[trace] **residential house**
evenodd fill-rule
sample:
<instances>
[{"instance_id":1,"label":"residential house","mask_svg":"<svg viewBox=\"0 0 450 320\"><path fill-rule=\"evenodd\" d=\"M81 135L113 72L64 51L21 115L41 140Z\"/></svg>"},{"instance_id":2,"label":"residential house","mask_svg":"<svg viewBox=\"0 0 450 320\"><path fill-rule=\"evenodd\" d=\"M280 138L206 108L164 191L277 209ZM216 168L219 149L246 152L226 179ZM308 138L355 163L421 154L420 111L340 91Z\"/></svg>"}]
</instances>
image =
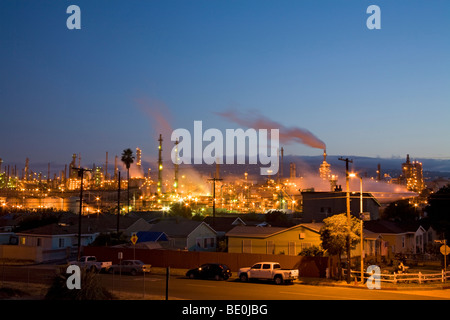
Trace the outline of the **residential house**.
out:
<instances>
[{"instance_id":1,"label":"residential house","mask_svg":"<svg viewBox=\"0 0 450 320\"><path fill-rule=\"evenodd\" d=\"M208 216L202 221L210 225L217 233L217 237L221 237L225 236L225 234L236 226L242 226L247 224L240 218L238 217L216 217Z\"/></svg>"},{"instance_id":2,"label":"residential house","mask_svg":"<svg viewBox=\"0 0 450 320\"><path fill-rule=\"evenodd\" d=\"M194 251L215 251L217 242L217 232L208 224L202 221L197 221L180 218L167 218L151 226L147 231L163 232L168 236L169 240L165 247L171 249Z\"/></svg>"},{"instance_id":3,"label":"residential house","mask_svg":"<svg viewBox=\"0 0 450 320\"><path fill-rule=\"evenodd\" d=\"M8 258L22 260L29 260L37 262L44 262L69 259L72 254L77 251L78 243L78 225L70 225L63 223L55 223L15 233L18 239L18 245L3 246L3 258ZM80 240L81 246L86 246L93 242L99 233L91 230L89 226L82 226Z\"/></svg>"},{"instance_id":4,"label":"residential house","mask_svg":"<svg viewBox=\"0 0 450 320\"><path fill-rule=\"evenodd\" d=\"M302 200L303 213L302 217L304 222L321 222L326 218L333 215L347 212L346 196L346 192L342 192L338 191L334 192L309 192L301 192ZM375 220L379 218L379 210L381 205L376 198L375 199L371 193L363 193L363 211L368 217L364 218L368 220ZM360 206L360 192L350 192L350 214L359 218L361 209Z\"/></svg>"},{"instance_id":5,"label":"residential house","mask_svg":"<svg viewBox=\"0 0 450 320\"><path fill-rule=\"evenodd\" d=\"M169 239L169 238L164 232L148 231L140 231L136 233L137 239L135 246L138 248L155 249L159 249L163 248L164 245L168 243Z\"/></svg>"},{"instance_id":6,"label":"residential house","mask_svg":"<svg viewBox=\"0 0 450 320\"><path fill-rule=\"evenodd\" d=\"M272 254L277 254L298 255L303 249L315 246L320 246L321 242L320 237L320 230L324 223L304 223L289 228L275 227L239 226L236 227L226 233L228 240L228 252L233 253L249 253Z\"/></svg>"},{"instance_id":7,"label":"residential house","mask_svg":"<svg viewBox=\"0 0 450 320\"><path fill-rule=\"evenodd\" d=\"M412 224L402 224L391 221L381 220L377 221L366 221L364 224L365 228L371 231L371 232L379 234L385 242L392 254L420 254L425 253L426 243L434 241L433 236L433 230L429 228L429 233L424 227L419 224L414 223Z\"/></svg>"},{"instance_id":8,"label":"residential house","mask_svg":"<svg viewBox=\"0 0 450 320\"><path fill-rule=\"evenodd\" d=\"M121 232L125 235L129 237L134 233L147 230L151 225L144 219L140 217L129 215L123 215L119 216L111 214L103 214L97 215L93 214L95 215L82 216L82 226L88 226L90 230L94 230L100 233L112 233L117 232L117 227L119 227L119 232ZM71 225L78 225L78 215L73 215L69 214L67 215L63 215L60 220L62 222Z\"/></svg>"}]
</instances>

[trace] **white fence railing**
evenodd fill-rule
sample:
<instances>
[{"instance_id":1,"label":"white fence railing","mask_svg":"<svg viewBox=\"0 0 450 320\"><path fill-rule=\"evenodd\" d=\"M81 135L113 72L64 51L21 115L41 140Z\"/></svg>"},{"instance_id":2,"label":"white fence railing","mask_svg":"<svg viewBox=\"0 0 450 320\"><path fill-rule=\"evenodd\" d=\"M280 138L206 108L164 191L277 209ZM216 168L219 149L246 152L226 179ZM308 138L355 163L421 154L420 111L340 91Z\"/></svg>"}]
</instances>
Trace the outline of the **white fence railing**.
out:
<instances>
[{"instance_id":1,"label":"white fence railing","mask_svg":"<svg viewBox=\"0 0 450 320\"><path fill-rule=\"evenodd\" d=\"M394 283L394 284L401 283L410 283L412 282L421 284L428 282L447 282L450 277L450 271L442 271L438 273L424 273L420 272L416 273L395 273L391 274L387 273L382 273L376 274L378 278L381 282ZM361 280L361 272L351 270L351 275L353 279ZM364 279L366 280L375 274L364 272ZM346 274L346 270L344 270L344 274Z\"/></svg>"}]
</instances>

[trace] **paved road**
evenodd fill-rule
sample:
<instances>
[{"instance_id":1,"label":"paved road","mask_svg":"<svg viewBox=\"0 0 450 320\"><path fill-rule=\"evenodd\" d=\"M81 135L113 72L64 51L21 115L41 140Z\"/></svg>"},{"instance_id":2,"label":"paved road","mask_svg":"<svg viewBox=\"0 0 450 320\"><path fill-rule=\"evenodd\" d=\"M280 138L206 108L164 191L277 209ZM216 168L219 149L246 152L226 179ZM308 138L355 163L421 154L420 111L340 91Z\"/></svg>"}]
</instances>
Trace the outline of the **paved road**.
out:
<instances>
[{"instance_id":1,"label":"paved road","mask_svg":"<svg viewBox=\"0 0 450 320\"><path fill-rule=\"evenodd\" d=\"M278 286L272 283L258 282L242 283L233 279L226 281L202 280L193 280L180 276L171 276L169 280L169 299L208 300L411 300L450 299L450 290L400 290L394 291L339 287L317 286L298 284ZM118 294L133 293L138 298L142 295L149 299L165 299L166 287L166 279L164 275L151 274L144 277L140 276L100 274L100 278L104 286ZM0 281L14 281L44 283L50 283L56 272L55 266L36 266L20 267L0 266Z\"/></svg>"},{"instance_id":2,"label":"paved road","mask_svg":"<svg viewBox=\"0 0 450 320\"><path fill-rule=\"evenodd\" d=\"M272 283L260 282L241 283L235 280L224 281L204 280L193 280L178 276L169 278L169 299L216 300L423 300L450 299L450 291L446 290L412 291L396 291L374 290L355 288L320 286L298 284L278 286ZM112 275L101 275L103 284L117 293L124 292L134 292L135 294L150 295L164 300L165 296L166 280L164 276L156 275L141 277L143 276L132 277L123 275L119 278L117 274L113 280Z\"/></svg>"}]
</instances>

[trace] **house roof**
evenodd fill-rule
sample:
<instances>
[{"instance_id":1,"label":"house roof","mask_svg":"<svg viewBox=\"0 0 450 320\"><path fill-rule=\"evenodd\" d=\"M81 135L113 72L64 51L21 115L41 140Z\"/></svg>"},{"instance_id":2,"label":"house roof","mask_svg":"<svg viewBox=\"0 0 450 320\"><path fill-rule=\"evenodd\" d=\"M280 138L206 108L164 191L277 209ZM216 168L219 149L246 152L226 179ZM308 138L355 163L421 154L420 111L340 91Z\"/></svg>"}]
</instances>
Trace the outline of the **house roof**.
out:
<instances>
[{"instance_id":1,"label":"house roof","mask_svg":"<svg viewBox=\"0 0 450 320\"><path fill-rule=\"evenodd\" d=\"M190 235L193 231L203 224L213 232L216 233L216 231L210 226L202 221L198 221L179 218L173 219L165 219L153 225L151 225L148 231L156 231L163 232L170 237L186 237Z\"/></svg>"},{"instance_id":2,"label":"house roof","mask_svg":"<svg viewBox=\"0 0 450 320\"><path fill-rule=\"evenodd\" d=\"M265 238L273 235L279 233L295 229L295 228L302 227L307 228L315 232L319 233L321 228L325 224L321 223L306 223L300 224L287 228L279 227L267 227L245 226L238 226L234 228L225 235L231 237L242 237L261 238Z\"/></svg>"},{"instance_id":3,"label":"house roof","mask_svg":"<svg viewBox=\"0 0 450 320\"><path fill-rule=\"evenodd\" d=\"M207 216L203 221L212 227L214 230L227 232L235 227L235 226L240 225L246 225L246 224L243 220L238 217L217 217Z\"/></svg>"},{"instance_id":4,"label":"house roof","mask_svg":"<svg viewBox=\"0 0 450 320\"><path fill-rule=\"evenodd\" d=\"M17 235L36 235L44 236L63 235L78 234L78 225L70 225L58 223L53 223L47 225L38 227L31 229L25 230L17 233ZM81 233L82 235L99 233L97 231L93 230L88 226L82 224Z\"/></svg>"},{"instance_id":5,"label":"house roof","mask_svg":"<svg viewBox=\"0 0 450 320\"><path fill-rule=\"evenodd\" d=\"M109 232L117 230L117 215L109 214L101 214L97 216L97 215L82 216L82 227L87 226L91 229L100 232ZM126 230L142 218L126 214L128 215L121 215L119 218L119 230ZM59 221L66 224L78 226L78 215L68 214L63 214Z\"/></svg>"},{"instance_id":6,"label":"house roof","mask_svg":"<svg viewBox=\"0 0 450 320\"><path fill-rule=\"evenodd\" d=\"M164 232L150 231L141 231L136 234L138 238L137 243L148 242L164 241L168 241L168 237L167 236Z\"/></svg>"},{"instance_id":7,"label":"house roof","mask_svg":"<svg viewBox=\"0 0 450 320\"><path fill-rule=\"evenodd\" d=\"M235 236L236 237L251 237L264 238L279 232L286 230L288 228L274 227L268 227L246 226L237 226L233 228L233 229L226 233L226 236L231 237Z\"/></svg>"},{"instance_id":8,"label":"house roof","mask_svg":"<svg viewBox=\"0 0 450 320\"><path fill-rule=\"evenodd\" d=\"M392 221L384 220L373 220L369 221L365 221L364 224L364 228L370 231L375 233L394 234L398 234L410 232L414 232L418 229L418 225L414 227L403 225L403 226L400 224Z\"/></svg>"}]
</instances>

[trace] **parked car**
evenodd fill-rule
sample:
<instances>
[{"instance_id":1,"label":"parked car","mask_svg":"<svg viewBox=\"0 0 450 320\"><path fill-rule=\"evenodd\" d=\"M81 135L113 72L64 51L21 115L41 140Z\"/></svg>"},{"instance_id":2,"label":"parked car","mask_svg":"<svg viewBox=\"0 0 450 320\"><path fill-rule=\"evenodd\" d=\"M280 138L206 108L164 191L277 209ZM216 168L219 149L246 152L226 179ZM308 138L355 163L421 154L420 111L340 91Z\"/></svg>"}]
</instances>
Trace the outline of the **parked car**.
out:
<instances>
[{"instance_id":1,"label":"parked car","mask_svg":"<svg viewBox=\"0 0 450 320\"><path fill-rule=\"evenodd\" d=\"M142 261L138 260L124 260L120 262L122 263L113 265L109 268L109 272L112 273L128 273L132 275L135 275L145 273L149 273L151 270L151 265L149 264L144 264Z\"/></svg>"},{"instance_id":2,"label":"parked car","mask_svg":"<svg viewBox=\"0 0 450 320\"><path fill-rule=\"evenodd\" d=\"M111 260L106 262L97 261L97 258L94 256L83 256L77 261L73 261L68 264L78 265L80 268L84 268L88 270L97 272L104 271L108 271L108 270L112 264Z\"/></svg>"},{"instance_id":3,"label":"parked car","mask_svg":"<svg viewBox=\"0 0 450 320\"><path fill-rule=\"evenodd\" d=\"M202 265L197 268L191 269L187 271L186 276L192 279L206 279L225 280L229 279L232 275L231 271L228 266L224 264L212 263L208 263Z\"/></svg>"},{"instance_id":4,"label":"parked car","mask_svg":"<svg viewBox=\"0 0 450 320\"><path fill-rule=\"evenodd\" d=\"M250 279L273 280L277 284L282 284L286 282L291 282L297 279L299 274L298 269L281 269L279 262L260 262L253 265L252 267L240 268L238 272L238 276L241 281L244 282L248 281Z\"/></svg>"}]
</instances>

